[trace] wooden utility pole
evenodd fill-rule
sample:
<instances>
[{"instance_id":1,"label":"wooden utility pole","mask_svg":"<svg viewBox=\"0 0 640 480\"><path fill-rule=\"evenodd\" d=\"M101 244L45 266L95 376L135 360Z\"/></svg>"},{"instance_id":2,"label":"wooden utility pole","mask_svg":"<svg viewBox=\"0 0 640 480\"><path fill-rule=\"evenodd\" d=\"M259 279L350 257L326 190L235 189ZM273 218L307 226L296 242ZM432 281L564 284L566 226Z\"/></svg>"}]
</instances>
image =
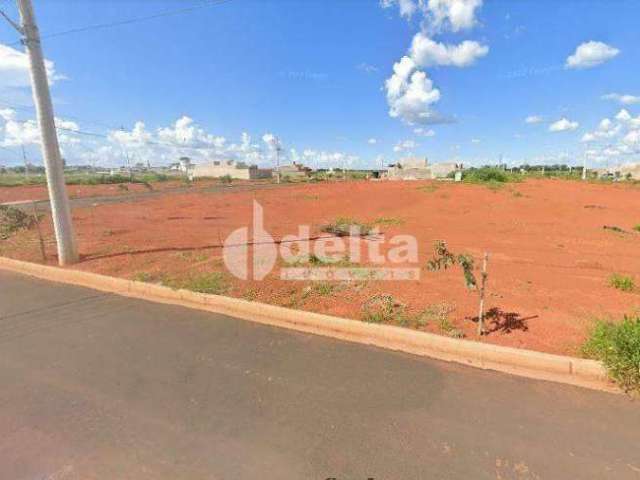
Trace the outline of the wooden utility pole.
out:
<instances>
[{"instance_id":1,"label":"wooden utility pole","mask_svg":"<svg viewBox=\"0 0 640 480\"><path fill-rule=\"evenodd\" d=\"M478 321L478 336L484 335L484 309L485 293L485 289L487 278L487 266L489 255L490 254L486 253L484 255L481 277L480 296L480 301Z\"/></svg>"},{"instance_id":2,"label":"wooden utility pole","mask_svg":"<svg viewBox=\"0 0 640 480\"><path fill-rule=\"evenodd\" d=\"M279 161L280 157L280 152L282 148L279 143L279 139L276 139L275 153L276 157L276 178L277 184L280 184L281 180L280 171L280 165Z\"/></svg>"},{"instance_id":3,"label":"wooden utility pole","mask_svg":"<svg viewBox=\"0 0 640 480\"><path fill-rule=\"evenodd\" d=\"M41 136L42 154L45 167L52 215L57 245L59 265L65 265L74 263L78 261L78 254L69 202L65 184L63 163L61 158L48 82L39 33L36 23L31 0L17 0L21 21L20 31L23 36L22 42L25 46L29 59L31 80L38 124Z\"/></svg>"}]
</instances>

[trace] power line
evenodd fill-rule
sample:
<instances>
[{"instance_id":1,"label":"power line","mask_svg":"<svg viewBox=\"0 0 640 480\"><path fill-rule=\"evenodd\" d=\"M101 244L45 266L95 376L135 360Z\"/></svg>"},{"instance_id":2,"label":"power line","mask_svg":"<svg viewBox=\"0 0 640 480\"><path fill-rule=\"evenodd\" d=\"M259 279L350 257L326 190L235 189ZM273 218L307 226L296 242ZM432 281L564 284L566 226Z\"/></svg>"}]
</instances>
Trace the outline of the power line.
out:
<instances>
[{"instance_id":1,"label":"power line","mask_svg":"<svg viewBox=\"0 0 640 480\"><path fill-rule=\"evenodd\" d=\"M144 16L135 17L128 19L100 24L89 25L61 31L41 35L41 39L45 39L54 38L71 34L87 32L88 31L105 29L147 21L170 16L190 13L197 10L208 7L221 5L229 2L232 0L203 0L201 4L188 7L160 12ZM22 40L19 40L5 45L11 46L20 44Z\"/></svg>"}]
</instances>

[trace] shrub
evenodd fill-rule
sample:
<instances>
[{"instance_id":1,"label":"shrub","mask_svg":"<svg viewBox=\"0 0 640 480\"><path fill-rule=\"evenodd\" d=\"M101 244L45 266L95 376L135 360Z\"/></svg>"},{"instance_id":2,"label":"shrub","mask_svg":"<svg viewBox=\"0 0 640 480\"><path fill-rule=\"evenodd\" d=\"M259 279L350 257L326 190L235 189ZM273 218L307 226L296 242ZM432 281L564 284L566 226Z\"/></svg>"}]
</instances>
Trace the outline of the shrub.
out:
<instances>
[{"instance_id":1,"label":"shrub","mask_svg":"<svg viewBox=\"0 0 640 480\"><path fill-rule=\"evenodd\" d=\"M464 254L460 254L456 255L449 251L446 242L442 241L437 241L434 246L435 254L433 259L427 262L427 267L429 271L434 271L445 270L454 265L457 264L461 267L466 287L469 289L475 289L477 285L477 281L473 272L474 268L474 259L470 255Z\"/></svg>"},{"instance_id":2,"label":"shrub","mask_svg":"<svg viewBox=\"0 0 640 480\"><path fill-rule=\"evenodd\" d=\"M638 232L640 232L640 224L638 224L634 226L633 229L634 230Z\"/></svg>"},{"instance_id":3,"label":"shrub","mask_svg":"<svg viewBox=\"0 0 640 480\"><path fill-rule=\"evenodd\" d=\"M494 183L492 182L505 183L512 180L509 174L501 169L490 167L484 167L480 168L475 168L469 169L463 172L463 180L472 183Z\"/></svg>"},{"instance_id":4,"label":"shrub","mask_svg":"<svg viewBox=\"0 0 640 480\"><path fill-rule=\"evenodd\" d=\"M350 236L354 234L357 236L365 236L372 232L372 225L362 223L350 217L338 217L333 223L323 226L320 230L326 233L330 233L337 236Z\"/></svg>"},{"instance_id":5,"label":"shrub","mask_svg":"<svg viewBox=\"0 0 640 480\"><path fill-rule=\"evenodd\" d=\"M28 229L33 225L34 221L33 216L29 215L17 208L5 205L0 205L0 239L6 239L15 232L21 229Z\"/></svg>"},{"instance_id":6,"label":"shrub","mask_svg":"<svg viewBox=\"0 0 640 480\"><path fill-rule=\"evenodd\" d=\"M615 273L609 277L609 286L622 291L627 292L632 292L635 288L635 280L631 277L622 275Z\"/></svg>"},{"instance_id":7,"label":"shrub","mask_svg":"<svg viewBox=\"0 0 640 480\"><path fill-rule=\"evenodd\" d=\"M394 217L380 217L374 221L373 224L380 225L400 225L404 223L404 220L400 218Z\"/></svg>"},{"instance_id":8,"label":"shrub","mask_svg":"<svg viewBox=\"0 0 640 480\"><path fill-rule=\"evenodd\" d=\"M231 184L233 181L233 177L232 179L231 175L227 174L219 178L219 181L224 184Z\"/></svg>"},{"instance_id":9,"label":"shrub","mask_svg":"<svg viewBox=\"0 0 640 480\"><path fill-rule=\"evenodd\" d=\"M598 321L589 338L582 348L583 353L586 357L602 361L612 379L618 383L626 392L640 392L640 315L633 318L626 316L621 323Z\"/></svg>"}]
</instances>

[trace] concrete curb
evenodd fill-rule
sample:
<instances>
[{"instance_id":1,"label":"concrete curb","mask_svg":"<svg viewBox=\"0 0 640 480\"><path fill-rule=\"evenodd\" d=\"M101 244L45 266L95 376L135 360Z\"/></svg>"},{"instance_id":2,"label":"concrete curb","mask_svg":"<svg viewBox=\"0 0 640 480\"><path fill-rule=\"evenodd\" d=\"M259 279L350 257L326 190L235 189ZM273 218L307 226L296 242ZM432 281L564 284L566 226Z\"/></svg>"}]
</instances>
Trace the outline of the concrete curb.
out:
<instances>
[{"instance_id":1,"label":"concrete curb","mask_svg":"<svg viewBox=\"0 0 640 480\"><path fill-rule=\"evenodd\" d=\"M455 339L393 326L373 324L253 302L217 295L202 294L184 290L175 290L167 287L80 271L36 264L0 257L0 269L7 270L51 281L82 286L126 296L163 303L183 306L227 315L255 322L338 339L449 361L484 369L488 369L536 379L551 381L604 391L620 393L619 389L609 380L603 365L595 361L494 345L466 340Z\"/></svg>"}]
</instances>

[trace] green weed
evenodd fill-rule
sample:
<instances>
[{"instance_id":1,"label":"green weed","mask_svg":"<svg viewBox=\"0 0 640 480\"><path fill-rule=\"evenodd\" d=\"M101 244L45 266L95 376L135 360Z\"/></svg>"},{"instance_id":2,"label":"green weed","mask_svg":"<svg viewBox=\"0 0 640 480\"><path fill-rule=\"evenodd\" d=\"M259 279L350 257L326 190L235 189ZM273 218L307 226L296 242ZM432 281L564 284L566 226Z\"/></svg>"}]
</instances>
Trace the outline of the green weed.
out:
<instances>
[{"instance_id":1,"label":"green weed","mask_svg":"<svg viewBox=\"0 0 640 480\"><path fill-rule=\"evenodd\" d=\"M586 357L602 361L610 376L614 380L627 392L640 393L640 315L634 318L625 316L622 322L616 323L605 321L598 321L589 338L582 347L582 352Z\"/></svg>"},{"instance_id":2,"label":"green weed","mask_svg":"<svg viewBox=\"0 0 640 480\"><path fill-rule=\"evenodd\" d=\"M609 277L609 286L622 291L627 292L631 292L635 290L635 280L631 277L622 275L615 273Z\"/></svg>"}]
</instances>

